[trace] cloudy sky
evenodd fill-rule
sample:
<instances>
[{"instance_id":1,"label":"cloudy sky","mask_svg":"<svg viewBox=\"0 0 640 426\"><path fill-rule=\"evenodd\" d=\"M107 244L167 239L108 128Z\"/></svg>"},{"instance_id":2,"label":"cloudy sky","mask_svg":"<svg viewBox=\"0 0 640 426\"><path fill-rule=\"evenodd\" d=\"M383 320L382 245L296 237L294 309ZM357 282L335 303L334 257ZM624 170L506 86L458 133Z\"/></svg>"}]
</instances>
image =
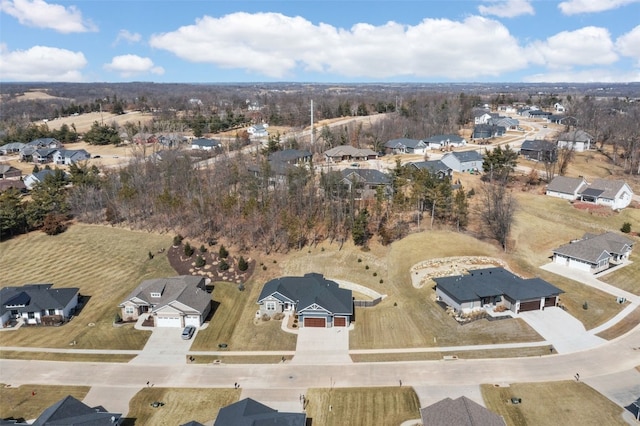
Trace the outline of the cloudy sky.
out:
<instances>
[{"instance_id":1,"label":"cloudy sky","mask_svg":"<svg viewBox=\"0 0 640 426\"><path fill-rule=\"evenodd\" d=\"M261 82L274 81L319 82L620 82L640 81L640 0L354 0L287 0L283 1L189 0L0 0L0 81L53 81L98 82L143 81L168 82Z\"/></svg>"}]
</instances>

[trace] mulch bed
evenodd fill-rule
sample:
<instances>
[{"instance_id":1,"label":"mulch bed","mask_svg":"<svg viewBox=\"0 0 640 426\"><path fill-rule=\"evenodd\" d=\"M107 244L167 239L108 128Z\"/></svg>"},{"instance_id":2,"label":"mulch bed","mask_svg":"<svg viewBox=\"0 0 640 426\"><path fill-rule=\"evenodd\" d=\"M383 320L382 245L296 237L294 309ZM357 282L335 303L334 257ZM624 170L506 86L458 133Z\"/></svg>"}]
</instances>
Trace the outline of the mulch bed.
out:
<instances>
[{"instance_id":1,"label":"mulch bed","mask_svg":"<svg viewBox=\"0 0 640 426\"><path fill-rule=\"evenodd\" d=\"M180 275L188 275L203 276L211 279L212 282L219 281L229 282L238 284L245 283L251 276L255 269L256 261L251 258L245 258L248 264L248 268L245 272L238 269L238 258L230 256L225 259L230 268L225 271L221 271L219 267L221 260L216 252L207 251L202 254L197 248L191 257L184 256L184 245L179 246L171 246L167 252L167 257L172 268ZM198 255L202 256L206 262L204 267L196 269L195 262Z\"/></svg>"},{"instance_id":2,"label":"mulch bed","mask_svg":"<svg viewBox=\"0 0 640 426\"><path fill-rule=\"evenodd\" d=\"M572 203L573 207L579 210L588 211L590 214L594 214L598 216L606 217L614 215L615 212L608 206L596 205L592 203L580 202Z\"/></svg>"}]
</instances>

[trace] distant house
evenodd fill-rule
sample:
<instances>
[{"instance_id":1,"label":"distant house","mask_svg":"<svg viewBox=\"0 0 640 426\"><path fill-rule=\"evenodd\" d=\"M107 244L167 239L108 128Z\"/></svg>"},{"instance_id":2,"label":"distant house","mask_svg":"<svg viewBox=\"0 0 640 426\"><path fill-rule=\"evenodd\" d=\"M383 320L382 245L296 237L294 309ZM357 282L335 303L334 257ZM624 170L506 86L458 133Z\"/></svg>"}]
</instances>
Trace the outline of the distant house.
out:
<instances>
[{"instance_id":1,"label":"distant house","mask_svg":"<svg viewBox=\"0 0 640 426\"><path fill-rule=\"evenodd\" d=\"M394 139L389 141L384 145L387 150L392 152L395 154L424 154L428 147L424 141L412 139L404 138L399 139Z\"/></svg>"},{"instance_id":2,"label":"distant house","mask_svg":"<svg viewBox=\"0 0 640 426\"><path fill-rule=\"evenodd\" d=\"M83 149L78 150L58 149L53 155L53 162L57 164L68 165L74 164L80 161L84 161L90 159L91 155L87 151Z\"/></svg>"},{"instance_id":3,"label":"distant house","mask_svg":"<svg viewBox=\"0 0 640 426\"><path fill-rule=\"evenodd\" d=\"M157 138L155 134L151 133L143 132L137 132L133 137L133 143L138 144L152 144L157 142Z\"/></svg>"},{"instance_id":4,"label":"distant house","mask_svg":"<svg viewBox=\"0 0 640 426\"><path fill-rule=\"evenodd\" d=\"M532 110L534 111L529 111L528 117L531 118L538 119L542 119L546 120L549 116L553 115L551 114L553 113L540 110Z\"/></svg>"},{"instance_id":5,"label":"distant house","mask_svg":"<svg viewBox=\"0 0 640 426\"><path fill-rule=\"evenodd\" d=\"M586 233L582 239L576 240L557 248L553 249L553 259L554 263L563 265L586 272L597 273L623 263L628 260L633 248L634 242L630 239L621 235L611 232L607 232L599 235Z\"/></svg>"},{"instance_id":6,"label":"distant house","mask_svg":"<svg viewBox=\"0 0 640 426\"><path fill-rule=\"evenodd\" d=\"M487 124L492 118L496 118L500 115L496 113L490 113L488 109L486 109L479 108L473 110L474 119L474 123L475 125L482 124Z\"/></svg>"},{"instance_id":7,"label":"distant house","mask_svg":"<svg viewBox=\"0 0 640 426\"><path fill-rule=\"evenodd\" d=\"M269 127L268 124L257 124L251 126L247 129L247 133L252 136L255 137L266 137L268 136L268 132L267 128Z\"/></svg>"},{"instance_id":8,"label":"distant house","mask_svg":"<svg viewBox=\"0 0 640 426\"><path fill-rule=\"evenodd\" d=\"M580 201L608 206L615 210L625 208L632 202L633 192L628 184L620 180L596 179L578 194Z\"/></svg>"},{"instance_id":9,"label":"distant house","mask_svg":"<svg viewBox=\"0 0 640 426\"><path fill-rule=\"evenodd\" d=\"M325 279L321 274L310 273L300 277L284 277L271 280L265 284L258 298L259 314L271 317L278 313L287 312L298 315L299 323L302 327L346 327L350 325L353 314L353 302L351 290L340 288L336 282Z\"/></svg>"},{"instance_id":10,"label":"distant house","mask_svg":"<svg viewBox=\"0 0 640 426\"><path fill-rule=\"evenodd\" d=\"M57 149L62 147L62 143L54 138L40 138L29 142L25 145L33 147L37 149L47 148L52 149Z\"/></svg>"},{"instance_id":11,"label":"distant house","mask_svg":"<svg viewBox=\"0 0 640 426\"><path fill-rule=\"evenodd\" d=\"M412 162L408 164L410 166L420 170L427 170L434 177L438 179L442 180L446 178L451 178L453 169L441 160L430 160L426 161Z\"/></svg>"},{"instance_id":12,"label":"distant house","mask_svg":"<svg viewBox=\"0 0 640 426\"><path fill-rule=\"evenodd\" d=\"M22 193L26 192L27 190L26 186L22 180L18 179L0 179L0 193L1 193L10 189L14 189Z\"/></svg>"},{"instance_id":13,"label":"distant house","mask_svg":"<svg viewBox=\"0 0 640 426\"><path fill-rule=\"evenodd\" d=\"M378 158L378 154L370 149L366 148L362 149L347 145L342 145L330 149L324 152L325 161L334 163L344 161L363 161Z\"/></svg>"},{"instance_id":14,"label":"distant house","mask_svg":"<svg viewBox=\"0 0 640 426\"><path fill-rule=\"evenodd\" d=\"M302 167L309 164L312 159L312 154L308 151L304 150L286 149L288 150L278 151L270 154L266 163L260 164L253 164L248 166L248 171L254 176L262 179L267 178L271 186L274 186L286 184L288 179L292 172L295 172L297 167ZM264 175L268 172L268 176Z\"/></svg>"},{"instance_id":15,"label":"distant house","mask_svg":"<svg viewBox=\"0 0 640 426\"><path fill-rule=\"evenodd\" d=\"M389 175L380 171L372 169L348 168L341 171L342 177L342 183L346 186L349 191L354 191L356 199L374 199L377 193L378 188L382 188L385 197L389 196L391 192L391 180Z\"/></svg>"},{"instance_id":16,"label":"distant house","mask_svg":"<svg viewBox=\"0 0 640 426\"><path fill-rule=\"evenodd\" d=\"M520 150L520 155L530 160L548 162L553 163L557 161L557 145L551 141L537 140L525 140L522 144Z\"/></svg>"},{"instance_id":17,"label":"distant house","mask_svg":"<svg viewBox=\"0 0 640 426\"><path fill-rule=\"evenodd\" d=\"M553 114L547 117L547 122L552 123L558 124L562 124L562 122L567 118L563 115L555 114Z\"/></svg>"},{"instance_id":18,"label":"distant house","mask_svg":"<svg viewBox=\"0 0 640 426\"><path fill-rule=\"evenodd\" d=\"M509 129L514 130L518 128L519 124L519 120L513 118L507 117L499 117L495 118L491 118L487 124L492 125L504 127L505 129Z\"/></svg>"},{"instance_id":19,"label":"distant house","mask_svg":"<svg viewBox=\"0 0 640 426\"><path fill-rule=\"evenodd\" d=\"M43 164L52 162L54 155L58 150L53 148L44 148L40 149L36 149L32 154L32 160L34 163Z\"/></svg>"},{"instance_id":20,"label":"distant house","mask_svg":"<svg viewBox=\"0 0 640 426\"><path fill-rule=\"evenodd\" d=\"M582 177L576 178L561 176L557 176L547 185L546 194L547 195L568 200L576 200L580 192L588 186L587 180Z\"/></svg>"},{"instance_id":21,"label":"distant house","mask_svg":"<svg viewBox=\"0 0 640 426\"><path fill-rule=\"evenodd\" d=\"M573 130L559 135L558 140L558 148L562 149L566 148L571 149L576 152L583 152L591 149L593 137L586 132L582 130Z\"/></svg>"},{"instance_id":22,"label":"distant house","mask_svg":"<svg viewBox=\"0 0 640 426\"><path fill-rule=\"evenodd\" d=\"M13 142L0 146L0 154L6 155L20 152L26 145L24 143L18 142Z\"/></svg>"},{"instance_id":23,"label":"distant house","mask_svg":"<svg viewBox=\"0 0 640 426\"><path fill-rule=\"evenodd\" d=\"M565 112L565 108L562 104L558 103L555 103L554 106L555 111L558 112Z\"/></svg>"},{"instance_id":24,"label":"distant house","mask_svg":"<svg viewBox=\"0 0 640 426\"><path fill-rule=\"evenodd\" d=\"M32 190L38 183L43 183L47 176L56 174L54 170L44 169L34 173L26 176L24 180L24 184L28 190Z\"/></svg>"},{"instance_id":25,"label":"distant house","mask_svg":"<svg viewBox=\"0 0 640 426\"><path fill-rule=\"evenodd\" d=\"M179 133L169 133L165 134L162 134L157 137L157 142L166 148L177 148L182 144L188 141L187 137Z\"/></svg>"},{"instance_id":26,"label":"distant house","mask_svg":"<svg viewBox=\"0 0 640 426\"><path fill-rule=\"evenodd\" d=\"M472 139L487 139L495 137L500 137L504 135L506 131L506 128L502 126L498 126L486 124L480 124L475 126L472 135Z\"/></svg>"},{"instance_id":27,"label":"distant house","mask_svg":"<svg viewBox=\"0 0 640 426\"><path fill-rule=\"evenodd\" d=\"M305 426L307 421L305 413L296 413L280 412L256 401L250 398L246 398L220 409L217 417L214 426L265 426L269 425L292 426Z\"/></svg>"},{"instance_id":28,"label":"distant house","mask_svg":"<svg viewBox=\"0 0 640 426\"><path fill-rule=\"evenodd\" d=\"M0 164L0 180L11 179L15 179L19 180L22 175L22 171L10 165L6 164Z\"/></svg>"},{"instance_id":29,"label":"distant house","mask_svg":"<svg viewBox=\"0 0 640 426\"><path fill-rule=\"evenodd\" d=\"M15 319L22 319L25 324L33 325L40 324L58 324L69 319L78 303L79 288L53 288L53 284L27 284L20 287L5 287L0 290L0 316L3 329Z\"/></svg>"},{"instance_id":30,"label":"distant house","mask_svg":"<svg viewBox=\"0 0 640 426\"><path fill-rule=\"evenodd\" d=\"M196 276L175 276L177 277L161 278L145 280L129 294L119 306L121 310L121 316L124 321L135 321L142 315L148 314L154 318L155 327L184 327L188 325L200 327L205 320L211 309L211 294L207 291L204 277Z\"/></svg>"},{"instance_id":31,"label":"distant house","mask_svg":"<svg viewBox=\"0 0 640 426\"><path fill-rule=\"evenodd\" d=\"M108 426L121 425L122 414L107 412L102 406L94 407L90 407L72 396L68 396L44 410L40 416L32 423L32 426L68 426L75 425Z\"/></svg>"},{"instance_id":32,"label":"distant house","mask_svg":"<svg viewBox=\"0 0 640 426\"><path fill-rule=\"evenodd\" d=\"M501 306L516 313L534 310L540 310L545 307L556 306L558 302L558 297L563 291L539 278L524 279L515 275L503 268L487 268L474 270L466 275L458 275L438 278L434 278L436 285L436 295L440 301L445 303L456 311L466 313L487 308L492 309Z\"/></svg>"},{"instance_id":33,"label":"distant house","mask_svg":"<svg viewBox=\"0 0 640 426\"><path fill-rule=\"evenodd\" d=\"M499 415L489 410L466 397L462 396L454 400L450 398L446 398L427 407L420 409L422 424L426 426L450 426L454 425L465 426L506 426L505 420Z\"/></svg>"},{"instance_id":34,"label":"distant house","mask_svg":"<svg viewBox=\"0 0 640 426\"><path fill-rule=\"evenodd\" d=\"M434 135L430 137L425 139L424 142L428 145L429 149L442 149L450 147L461 147L466 145L467 141L463 138L457 135L453 134L445 134L443 135Z\"/></svg>"},{"instance_id":35,"label":"distant house","mask_svg":"<svg viewBox=\"0 0 640 426\"><path fill-rule=\"evenodd\" d=\"M312 153L306 150L288 149L283 150L274 152L269 155L269 160L275 162L279 162L288 164L295 165L305 164L311 162L312 158Z\"/></svg>"},{"instance_id":36,"label":"distant house","mask_svg":"<svg viewBox=\"0 0 640 426\"><path fill-rule=\"evenodd\" d=\"M461 172L469 172L482 170L483 162L483 155L475 151L461 151L459 152L451 152L447 153L442 157L441 161L454 171Z\"/></svg>"},{"instance_id":37,"label":"distant house","mask_svg":"<svg viewBox=\"0 0 640 426\"><path fill-rule=\"evenodd\" d=\"M218 149L222 146L219 140L206 138L199 138L192 140L191 145L191 150L201 150L210 151Z\"/></svg>"}]
</instances>

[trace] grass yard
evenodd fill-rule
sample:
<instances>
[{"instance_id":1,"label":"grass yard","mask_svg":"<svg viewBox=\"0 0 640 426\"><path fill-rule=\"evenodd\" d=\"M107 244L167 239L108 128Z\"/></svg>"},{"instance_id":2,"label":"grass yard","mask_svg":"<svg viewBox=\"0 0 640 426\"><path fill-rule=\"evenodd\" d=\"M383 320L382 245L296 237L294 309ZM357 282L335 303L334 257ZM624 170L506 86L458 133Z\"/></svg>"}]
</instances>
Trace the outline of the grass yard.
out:
<instances>
[{"instance_id":1,"label":"grass yard","mask_svg":"<svg viewBox=\"0 0 640 426\"><path fill-rule=\"evenodd\" d=\"M481 385L481 392L487 408L503 416L508 426L534 425L538 426L572 425L626 425L621 416L623 409L612 402L584 383L572 381L562 381L559 382L510 384L510 387L496 387L492 385ZM515 405L510 402L512 397L522 398L522 403Z\"/></svg>"},{"instance_id":2,"label":"grass yard","mask_svg":"<svg viewBox=\"0 0 640 426\"><path fill-rule=\"evenodd\" d=\"M622 320L613 326L597 334L597 336L607 340L611 340L620 336L630 331L637 326L640 322L640 307L636 307L633 312L628 315Z\"/></svg>"},{"instance_id":3,"label":"grass yard","mask_svg":"<svg viewBox=\"0 0 640 426\"><path fill-rule=\"evenodd\" d=\"M29 283L53 283L55 287L79 287L81 294L89 298L82 311L69 322L61 327L23 327L15 331L0 333L0 346L19 346L69 348L70 343L75 340L77 349L141 349L149 336L149 332L134 330L131 324L116 328L111 325L118 310L117 305L144 279L175 275L164 254L156 254L153 260L148 260L148 251L155 252L172 244L169 236L108 227L75 224L59 236L48 236L41 232L34 232L0 243L0 268L4 273L3 286L19 286ZM89 328L88 323L96 324Z\"/></svg>"},{"instance_id":4,"label":"grass yard","mask_svg":"<svg viewBox=\"0 0 640 426\"><path fill-rule=\"evenodd\" d=\"M26 420L37 418L47 408L67 396L70 395L82 401L91 388L80 386L58 386L36 385L25 385L18 387L6 387L6 385L0 383L0 418L4 419L9 418L17 419L22 417Z\"/></svg>"},{"instance_id":5,"label":"grass yard","mask_svg":"<svg viewBox=\"0 0 640 426\"><path fill-rule=\"evenodd\" d=\"M420 352L390 353L364 354L355 354L351 355L351 359L355 362L388 362L413 361L442 360L444 356L455 356L461 359L507 358L540 356L549 355L552 346L527 347L510 349L476 350L464 351Z\"/></svg>"},{"instance_id":6,"label":"grass yard","mask_svg":"<svg viewBox=\"0 0 640 426\"><path fill-rule=\"evenodd\" d=\"M635 237L636 244L635 249L630 256L631 264L605 275L600 278L600 280L626 291L640 296L640 254L638 251L638 239Z\"/></svg>"},{"instance_id":7,"label":"grass yard","mask_svg":"<svg viewBox=\"0 0 640 426\"><path fill-rule=\"evenodd\" d=\"M144 388L133 397L129 404L129 411L122 426L144 425L165 426L173 426L186 423L193 420L206 424L217 417L220 408L238 401L240 394L240 390L230 389L210 389L204 388L200 389L182 388L152 388ZM155 408L150 405L155 401L164 402L164 406Z\"/></svg>"},{"instance_id":8,"label":"grass yard","mask_svg":"<svg viewBox=\"0 0 640 426\"><path fill-rule=\"evenodd\" d=\"M0 351L0 358L9 359L20 359L37 360L75 362L95 362L126 363L133 359L136 355L118 354L95 354L73 353L34 352L28 351Z\"/></svg>"},{"instance_id":9,"label":"grass yard","mask_svg":"<svg viewBox=\"0 0 640 426\"><path fill-rule=\"evenodd\" d=\"M249 355L228 356L204 355L197 355L193 356L193 361L189 361L192 363L199 364L210 364L218 361L222 364L276 364L282 362L282 356L272 355ZM289 362L294 356L288 355L283 357Z\"/></svg>"},{"instance_id":10,"label":"grass yard","mask_svg":"<svg viewBox=\"0 0 640 426\"><path fill-rule=\"evenodd\" d=\"M331 389L323 388L309 389L306 395L309 402L306 410L308 419L312 419L313 425L331 426L386 425L398 425L407 420L420 418L420 403L414 390L410 387L379 387L377 388L347 388Z\"/></svg>"}]
</instances>

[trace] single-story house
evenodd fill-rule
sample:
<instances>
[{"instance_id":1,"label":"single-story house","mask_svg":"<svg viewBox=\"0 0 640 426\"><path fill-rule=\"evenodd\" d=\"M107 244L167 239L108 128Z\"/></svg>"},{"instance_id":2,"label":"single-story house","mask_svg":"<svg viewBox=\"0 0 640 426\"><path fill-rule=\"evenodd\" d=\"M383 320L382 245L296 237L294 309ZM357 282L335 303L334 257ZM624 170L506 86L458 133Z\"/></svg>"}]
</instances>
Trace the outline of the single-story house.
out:
<instances>
[{"instance_id":1,"label":"single-story house","mask_svg":"<svg viewBox=\"0 0 640 426\"><path fill-rule=\"evenodd\" d=\"M22 174L21 170L10 165L6 164L0 164L0 178L1 180L8 179L19 179L22 175Z\"/></svg>"},{"instance_id":2,"label":"single-story house","mask_svg":"<svg viewBox=\"0 0 640 426\"><path fill-rule=\"evenodd\" d=\"M152 144L157 142L157 138L155 134L153 133L141 132L137 132L133 137L133 143L138 144Z\"/></svg>"},{"instance_id":3,"label":"single-story house","mask_svg":"<svg viewBox=\"0 0 640 426\"><path fill-rule=\"evenodd\" d=\"M545 307L556 306L558 302L558 296L564 291L539 278L524 279L502 268L493 267L482 269L472 270L469 274L435 278L437 298L458 312L469 312L486 308L494 308L498 306L502 306L516 313L534 310L539 310Z\"/></svg>"},{"instance_id":4,"label":"single-story house","mask_svg":"<svg viewBox=\"0 0 640 426\"><path fill-rule=\"evenodd\" d=\"M122 414L109 412L102 406L92 407L85 404L74 397L69 395L46 409L42 413L31 425L33 426L76 425L109 426L120 425L122 420Z\"/></svg>"},{"instance_id":5,"label":"single-story house","mask_svg":"<svg viewBox=\"0 0 640 426\"><path fill-rule=\"evenodd\" d=\"M184 327L188 325L200 327L205 320L211 309L211 295L207 290L204 276L180 276L145 280L129 294L119 306L121 310L121 318L125 321L136 321L141 315L148 314L153 317L155 326L160 327Z\"/></svg>"},{"instance_id":6,"label":"single-story house","mask_svg":"<svg viewBox=\"0 0 640 426\"><path fill-rule=\"evenodd\" d=\"M583 152L591 149L591 145L594 138L586 132L582 130L573 130L568 132L562 133L558 138L558 148L562 149L564 148L571 149L576 152Z\"/></svg>"},{"instance_id":7,"label":"single-story house","mask_svg":"<svg viewBox=\"0 0 640 426\"><path fill-rule=\"evenodd\" d=\"M244 399L220 409L217 416L214 426L263 426L270 425L293 426L305 426L307 421L305 413L298 413L280 412L250 398Z\"/></svg>"},{"instance_id":8,"label":"single-story house","mask_svg":"<svg viewBox=\"0 0 640 426\"><path fill-rule=\"evenodd\" d=\"M536 161L550 162L553 163L557 161L557 146L555 143L548 141L535 139L537 140L525 140L522 144L520 150L520 155L528 159Z\"/></svg>"},{"instance_id":9,"label":"single-story house","mask_svg":"<svg viewBox=\"0 0 640 426\"><path fill-rule=\"evenodd\" d=\"M165 134L162 134L157 137L157 142L167 148L175 148L188 141L188 138L184 135L180 133L169 133Z\"/></svg>"},{"instance_id":10,"label":"single-story house","mask_svg":"<svg viewBox=\"0 0 640 426\"><path fill-rule=\"evenodd\" d=\"M633 192L628 184L621 180L595 179L588 187L582 190L579 194L579 199L584 202L588 202L600 205L610 206L613 210L626 208L632 202Z\"/></svg>"},{"instance_id":11,"label":"single-story house","mask_svg":"<svg viewBox=\"0 0 640 426\"><path fill-rule=\"evenodd\" d=\"M352 291L340 288L336 282L324 278L321 274L310 273L300 277L284 277L271 280L265 284L257 300L260 315L267 315L271 317L276 314L285 312L296 313L301 327L349 327L354 313Z\"/></svg>"},{"instance_id":12,"label":"single-story house","mask_svg":"<svg viewBox=\"0 0 640 426\"><path fill-rule=\"evenodd\" d=\"M443 149L449 147L461 147L466 145L467 141L459 135L451 134L447 134L443 135L435 135L428 138L423 141L428 145L429 149Z\"/></svg>"},{"instance_id":13,"label":"single-story house","mask_svg":"<svg viewBox=\"0 0 640 426\"><path fill-rule=\"evenodd\" d=\"M324 157L327 162L354 161L361 161L378 158L378 154L373 150L366 148L362 149L347 145L342 145L330 149L324 152Z\"/></svg>"},{"instance_id":14,"label":"single-story house","mask_svg":"<svg viewBox=\"0 0 640 426\"><path fill-rule=\"evenodd\" d=\"M499 116L501 117L493 118L486 124L505 127L503 128L507 129L515 130L518 128L519 124L519 120L513 118Z\"/></svg>"},{"instance_id":15,"label":"single-story house","mask_svg":"<svg viewBox=\"0 0 640 426\"><path fill-rule=\"evenodd\" d=\"M390 140L384 144L385 148L395 154L424 154L428 147L424 141L412 139L404 138Z\"/></svg>"},{"instance_id":16,"label":"single-story house","mask_svg":"<svg viewBox=\"0 0 640 426\"><path fill-rule=\"evenodd\" d=\"M53 161L54 154L58 151L58 149L52 148L44 148L40 149L36 149L31 156L33 162L41 164L48 163Z\"/></svg>"},{"instance_id":17,"label":"single-story house","mask_svg":"<svg viewBox=\"0 0 640 426\"><path fill-rule=\"evenodd\" d=\"M480 124L475 126L472 135L472 139L487 139L495 137L499 137L503 136L506 131L506 128L502 126L498 126L486 124Z\"/></svg>"},{"instance_id":18,"label":"single-story house","mask_svg":"<svg viewBox=\"0 0 640 426\"><path fill-rule=\"evenodd\" d=\"M22 193L26 193L27 189L23 181L19 179L0 179L0 193L8 190L12 188Z\"/></svg>"},{"instance_id":19,"label":"single-story house","mask_svg":"<svg viewBox=\"0 0 640 426\"><path fill-rule=\"evenodd\" d=\"M57 164L61 164L66 165L74 164L80 161L84 161L90 159L91 155L87 151L83 149L78 150L58 149L53 155L53 162Z\"/></svg>"},{"instance_id":20,"label":"single-story house","mask_svg":"<svg viewBox=\"0 0 640 426\"><path fill-rule=\"evenodd\" d=\"M191 150L202 150L209 151L221 148L221 142L215 139L205 138L199 138L192 140L191 145Z\"/></svg>"},{"instance_id":21,"label":"single-story house","mask_svg":"<svg viewBox=\"0 0 640 426\"><path fill-rule=\"evenodd\" d=\"M515 113L517 112L517 108L515 106L511 105L499 105L497 109L499 111L507 113Z\"/></svg>"},{"instance_id":22,"label":"single-story house","mask_svg":"<svg viewBox=\"0 0 640 426\"><path fill-rule=\"evenodd\" d=\"M289 164L300 164L307 163L311 162L312 158L312 153L306 150L290 149L283 150L274 152L269 155L269 161L278 162Z\"/></svg>"},{"instance_id":23,"label":"single-story house","mask_svg":"<svg viewBox=\"0 0 640 426\"><path fill-rule=\"evenodd\" d=\"M279 161L274 161L270 159L266 162L266 168L264 163L262 164L252 164L247 167L248 171L255 177L263 179L267 178L270 185L273 186L286 184L290 173L296 169L297 165ZM266 172L270 176L264 176Z\"/></svg>"},{"instance_id":24,"label":"single-story house","mask_svg":"<svg viewBox=\"0 0 640 426\"><path fill-rule=\"evenodd\" d=\"M450 426L454 425L467 426L507 426L504 418L464 396L462 396L454 400L450 398L446 398L431 405L420 409L420 413L423 425L428 426Z\"/></svg>"},{"instance_id":25,"label":"single-story house","mask_svg":"<svg viewBox=\"0 0 640 426\"><path fill-rule=\"evenodd\" d=\"M568 200L576 200L580 192L588 186L587 180L582 177L575 178L562 176L557 176L547 185L546 194L547 195Z\"/></svg>"},{"instance_id":26,"label":"single-story house","mask_svg":"<svg viewBox=\"0 0 640 426\"><path fill-rule=\"evenodd\" d=\"M440 160L431 160L427 161L412 162L408 164L417 169L421 169L428 170L431 175L436 178L441 180L447 178L451 178L453 169Z\"/></svg>"},{"instance_id":27,"label":"single-story house","mask_svg":"<svg viewBox=\"0 0 640 426\"><path fill-rule=\"evenodd\" d=\"M29 142L25 145L33 147L37 149L45 148L54 149L58 149L62 147L62 143L54 138L40 138Z\"/></svg>"},{"instance_id":28,"label":"single-story house","mask_svg":"<svg viewBox=\"0 0 640 426\"><path fill-rule=\"evenodd\" d=\"M258 124L250 126L247 130L248 134L254 137L267 137L268 133L267 128L268 128L268 124Z\"/></svg>"},{"instance_id":29,"label":"single-story house","mask_svg":"<svg viewBox=\"0 0 640 426\"><path fill-rule=\"evenodd\" d=\"M558 124L562 124L562 121L564 121L566 117L563 115L555 114L553 114L547 117L547 122L552 123Z\"/></svg>"},{"instance_id":30,"label":"single-story house","mask_svg":"<svg viewBox=\"0 0 640 426\"><path fill-rule=\"evenodd\" d=\"M26 176L24 180L24 183L27 189L32 190L38 183L42 183L48 175L54 175L56 171L49 169L44 169Z\"/></svg>"},{"instance_id":31,"label":"single-story house","mask_svg":"<svg viewBox=\"0 0 640 426\"><path fill-rule=\"evenodd\" d=\"M552 114L553 113L540 110L532 110L534 111L529 111L528 117L530 118L545 119L546 121L547 117L548 117L552 115Z\"/></svg>"},{"instance_id":32,"label":"single-story house","mask_svg":"<svg viewBox=\"0 0 640 426\"><path fill-rule=\"evenodd\" d=\"M356 199L374 199L377 193L378 188L382 187L383 193L385 197L391 195L391 180L389 175L380 171L373 169L346 168L339 172L343 175L342 183L346 186L349 191L354 190Z\"/></svg>"},{"instance_id":33,"label":"single-story house","mask_svg":"<svg viewBox=\"0 0 640 426\"><path fill-rule=\"evenodd\" d=\"M6 155L8 154L17 153L21 151L26 145L26 144L19 142L13 142L0 146L0 154Z\"/></svg>"},{"instance_id":34,"label":"single-story house","mask_svg":"<svg viewBox=\"0 0 640 426\"><path fill-rule=\"evenodd\" d=\"M13 320L22 319L25 324L33 325L42 324L57 324L68 320L71 316L78 303L79 288L53 288L53 284L27 284L20 287L5 287L0 290L0 312L1 324L3 328Z\"/></svg>"},{"instance_id":35,"label":"single-story house","mask_svg":"<svg viewBox=\"0 0 640 426\"><path fill-rule=\"evenodd\" d=\"M444 154L441 160L444 163L453 170L459 172L477 171L482 170L483 164L483 155L475 151L462 151L460 152L451 152Z\"/></svg>"},{"instance_id":36,"label":"single-story house","mask_svg":"<svg viewBox=\"0 0 640 426\"><path fill-rule=\"evenodd\" d=\"M553 261L558 264L565 265L572 268L593 273L597 273L620 264L629 259L634 243L631 239L612 232L607 232L599 235L588 233L584 235L582 239L572 241L553 250Z\"/></svg>"}]
</instances>

